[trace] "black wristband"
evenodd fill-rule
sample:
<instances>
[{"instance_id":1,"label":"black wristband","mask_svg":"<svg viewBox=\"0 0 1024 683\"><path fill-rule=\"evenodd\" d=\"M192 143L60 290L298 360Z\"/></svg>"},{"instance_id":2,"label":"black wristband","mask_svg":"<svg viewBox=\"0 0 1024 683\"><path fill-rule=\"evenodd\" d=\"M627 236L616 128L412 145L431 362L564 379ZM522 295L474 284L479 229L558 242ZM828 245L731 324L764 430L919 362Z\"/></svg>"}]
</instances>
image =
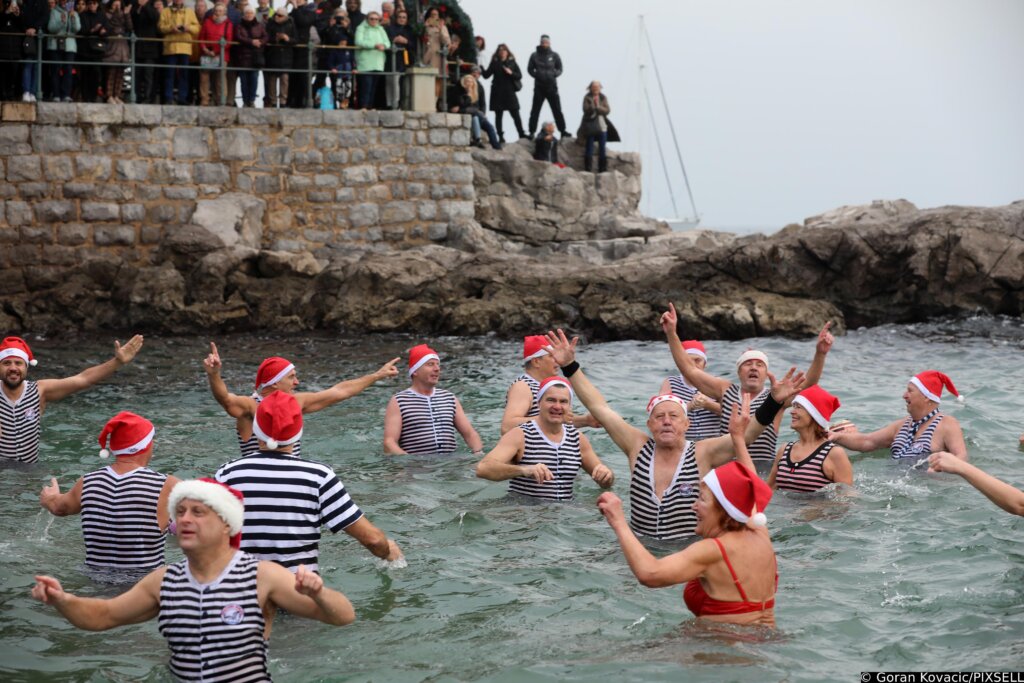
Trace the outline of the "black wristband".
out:
<instances>
[{"instance_id":1,"label":"black wristband","mask_svg":"<svg viewBox=\"0 0 1024 683\"><path fill-rule=\"evenodd\" d=\"M770 425L774 420L779 411L783 408L783 404L775 400L773 396L769 393L763 403L757 409L755 413L755 418L761 425L766 426Z\"/></svg>"},{"instance_id":2,"label":"black wristband","mask_svg":"<svg viewBox=\"0 0 1024 683\"><path fill-rule=\"evenodd\" d=\"M578 362L574 360L569 365L560 367L563 373L566 378L570 378L576 371L580 369L580 366Z\"/></svg>"}]
</instances>

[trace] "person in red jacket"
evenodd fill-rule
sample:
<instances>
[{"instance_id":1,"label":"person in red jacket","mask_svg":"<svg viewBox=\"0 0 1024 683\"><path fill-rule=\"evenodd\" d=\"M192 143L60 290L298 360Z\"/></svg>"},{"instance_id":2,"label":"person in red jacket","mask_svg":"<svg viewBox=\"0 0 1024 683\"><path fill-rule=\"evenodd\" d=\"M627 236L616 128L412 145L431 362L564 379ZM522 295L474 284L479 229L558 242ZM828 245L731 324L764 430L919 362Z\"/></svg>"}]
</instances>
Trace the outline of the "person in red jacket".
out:
<instances>
[{"instance_id":1,"label":"person in red jacket","mask_svg":"<svg viewBox=\"0 0 1024 683\"><path fill-rule=\"evenodd\" d=\"M233 105L233 96L222 97L226 92L222 93L226 88L227 76L226 67L229 62L230 50L228 46L234 39L233 25L228 20L226 6L222 4L217 4L210 15L203 21L198 40L200 48L200 56L201 66L199 88L201 106L209 106L211 102L211 79L212 85L213 103L218 106ZM225 45L220 45L223 38Z\"/></svg>"}]
</instances>

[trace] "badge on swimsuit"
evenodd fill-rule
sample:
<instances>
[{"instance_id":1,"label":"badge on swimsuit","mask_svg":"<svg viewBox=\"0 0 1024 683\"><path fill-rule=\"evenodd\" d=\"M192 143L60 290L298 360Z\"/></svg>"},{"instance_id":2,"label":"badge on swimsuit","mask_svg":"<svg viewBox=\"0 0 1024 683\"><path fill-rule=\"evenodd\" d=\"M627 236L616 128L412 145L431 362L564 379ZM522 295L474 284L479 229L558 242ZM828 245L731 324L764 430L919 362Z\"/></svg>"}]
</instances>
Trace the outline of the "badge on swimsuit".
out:
<instances>
[{"instance_id":1,"label":"badge on swimsuit","mask_svg":"<svg viewBox=\"0 0 1024 683\"><path fill-rule=\"evenodd\" d=\"M694 489L691 484L680 484L678 488L679 491L682 496L688 496L692 493Z\"/></svg>"},{"instance_id":2,"label":"badge on swimsuit","mask_svg":"<svg viewBox=\"0 0 1024 683\"><path fill-rule=\"evenodd\" d=\"M26 421L36 421L38 418L38 411L34 408L29 408L24 412L23 416Z\"/></svg>"},{"instance_id":3,"label":"badge on swimsuit","mask_svg":"<svg viewBox=\"0 0 1024 683\"><path fill-rule=\"evenodd\" d=\"M236 625L242 622L244 615L244 610L240 605L234 604L229 604L222 609L220 616L223 623L230 625Z\"/></svg>"}]
</instances>

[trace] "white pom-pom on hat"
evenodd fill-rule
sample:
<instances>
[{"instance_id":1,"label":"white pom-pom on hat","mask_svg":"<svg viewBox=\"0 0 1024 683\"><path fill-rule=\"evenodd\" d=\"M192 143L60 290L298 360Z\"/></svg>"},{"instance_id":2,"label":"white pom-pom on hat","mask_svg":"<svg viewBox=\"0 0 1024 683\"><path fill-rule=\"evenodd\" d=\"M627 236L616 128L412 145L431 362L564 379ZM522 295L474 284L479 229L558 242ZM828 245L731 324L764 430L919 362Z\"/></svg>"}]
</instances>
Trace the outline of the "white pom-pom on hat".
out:
<instances>
[{"instance_id":1,"label":"white pom-pom on hat","mask_svg":"<svg viewBox=\"0 0 1024 683\"><path fill-rule=\"evenodd\" d=\"M963 394L959 394L958 396L957 394L957 401L962 404L966 403L966 399Z\"/></svg>"},{"instance_id":2,"label":"white pom-pom on hat","mask_svg":"<svg viewBox=\"0 0 1024 683\"><path fill-rule=\"evenodd\" d=\"M266 443L269 449L273 450L277 448L279 444L276 440L272 439L267 439Z\"/></svg>"},{"instance_id":3,"label":"white pom-pom on hat","mask_svg":"<svg viewBox=\"0 0 1024 683\"><path fill-rule=\"evenodd\" d=\"M34 358L29 361L29 365L34 367L38 365L38 361Z\"/></svg>"},{"instance_id":4,"label":"white pom-pom on hat","mask_svg":"<svg viewBox=\"0 0 1024 683\"><path fill-rule=\"evenodd\" d=\"M767 526L767 518L765 514L761 512L758 512L751 516L750 520L754 527L763 527Z\"/></svg>"},{"instance_id":5,"label":"white pom-pom on hat","mask_svg":"<svg viewBox=\"0 0 1024 683\"><path fill-rule=\"evenodd\" d=\"M105 459L109 457L110 456L110 452L108 449L104 448L100 450L99 455L100 458Z\"/></svg>"}]
</instances>

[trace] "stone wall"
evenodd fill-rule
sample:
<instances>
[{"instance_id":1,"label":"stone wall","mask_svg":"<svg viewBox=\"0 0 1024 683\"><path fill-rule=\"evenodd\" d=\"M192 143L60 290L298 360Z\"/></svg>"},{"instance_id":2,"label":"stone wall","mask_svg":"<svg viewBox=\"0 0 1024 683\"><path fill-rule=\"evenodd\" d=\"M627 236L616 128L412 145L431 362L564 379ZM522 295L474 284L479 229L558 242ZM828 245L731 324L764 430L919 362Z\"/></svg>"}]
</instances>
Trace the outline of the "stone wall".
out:
<instances>
[{"instance_id":1,"label":"stone wall","mask_svg":"<svg viewBox=\"0 0 1024 683\"><path fill-rule=\"evenodd\" d=\"M425 113L172 107L130 105L41 103L37 105L5 105L0 144L0 240L6 244L0 265L9 279L11 267L70 266L111 249L133 266L155 265L167 259L166 249L235 247L309 254L322 261L351 247L404 247L445 240L452 222L473 218L475 196L467 119L457 115Z\"/></svg>"}]
</instances>

